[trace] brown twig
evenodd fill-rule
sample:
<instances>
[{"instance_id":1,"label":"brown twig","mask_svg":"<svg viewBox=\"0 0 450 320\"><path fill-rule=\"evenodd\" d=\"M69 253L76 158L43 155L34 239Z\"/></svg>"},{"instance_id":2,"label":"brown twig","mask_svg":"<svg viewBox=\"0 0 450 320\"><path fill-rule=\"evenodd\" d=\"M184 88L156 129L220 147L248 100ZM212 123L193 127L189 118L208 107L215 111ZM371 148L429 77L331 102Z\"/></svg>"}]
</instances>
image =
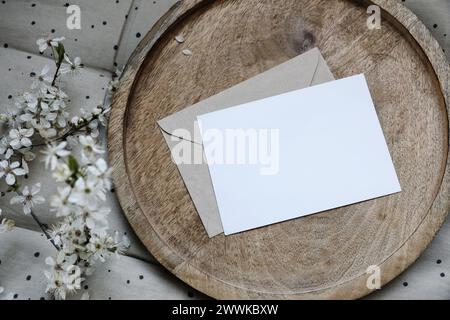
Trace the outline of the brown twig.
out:
<instances>
[{"instance_id":1,"label":"brown twig","mask_svg":"<svg viewBox=\"0 0 450 320\"><path fill-rule=\"evenodd\" d=\"M95 118L93 118L93 119L78 127L78 126L73 128L69 130L65 133L59 137L53 139L44 143L33 144L31 147L39 147L48 145L48 143L51 143L57 141L63 140L72 135L88 126Z\"/></svg>"},{"instance_id":2,"label":"brown twig","mask_svg":"<svg viewBox=\"0 0 450 320\"><path fill-rule=\"evenodd\" d=\"M50 235L47 230L47 227L42 223L40 221L36 215L35 215L33 211L32 210L30 214L35 221L41 229L44 234L46 237L53 245L59 252L60 250L60 249L58 245L57 246L53 239Z\"/></svg>"}]
</instances>

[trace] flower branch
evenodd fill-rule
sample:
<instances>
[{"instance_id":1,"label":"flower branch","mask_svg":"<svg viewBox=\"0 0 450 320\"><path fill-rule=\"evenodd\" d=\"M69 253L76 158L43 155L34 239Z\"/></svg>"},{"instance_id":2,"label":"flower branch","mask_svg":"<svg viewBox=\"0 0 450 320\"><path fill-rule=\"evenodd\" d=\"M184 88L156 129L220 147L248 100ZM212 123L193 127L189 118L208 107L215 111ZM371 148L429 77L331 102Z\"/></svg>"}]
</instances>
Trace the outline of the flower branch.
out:
<instances>
[{"instance_id":1,"label":"flower branch","mask_svg":"<svg viewBox=\"0 0 450 320\"><path fill-rule=\"evenodd\" d=\"M129 246L129 240L116 233L113 237L109 234L107 217L110 211L104 204L107 192L111 190L111 170L102 157L105 151L97 142L100 128L106 125L109 107L102 105L95 107L91 112L81 111L81 115L71 116L68 107L68 96L61 88L61 79L63 75L80 73L83 66L80 58L70 58L62 44L63 38L38 39L37 44L41 53L50 48L56 68L53 76L49 76L50 68L46 65L33 82L30 89L17 97L13 106L6 107L6 112L0 114L0 120L8 130L0 140L0 177L9 186L5 193L16 193L9 202L22 207L24 214L31 216L57 251L56 256L47 258L45 263L51 267L45 273L48 280L47 292L57 299L65 299L67 295L79 290L84 279L91 274L97 261L103 262L113 254L118 254ZM52 172L52 176L58 185L57 193L50 198L51 211L58 217L58 223L50 229L42 223L33 208L42 204L46 200L40 195L41 183L30 186L21 186L22 178L30 174L28 164L36 159L34 148L46 146L41 152L44 156L45 168ZM3 219L0 226L0 231L10 231L14 225L14 220ZM115 77L108 86L110 92L114 91L119 82Z\"/></svg>"}]
</instances>

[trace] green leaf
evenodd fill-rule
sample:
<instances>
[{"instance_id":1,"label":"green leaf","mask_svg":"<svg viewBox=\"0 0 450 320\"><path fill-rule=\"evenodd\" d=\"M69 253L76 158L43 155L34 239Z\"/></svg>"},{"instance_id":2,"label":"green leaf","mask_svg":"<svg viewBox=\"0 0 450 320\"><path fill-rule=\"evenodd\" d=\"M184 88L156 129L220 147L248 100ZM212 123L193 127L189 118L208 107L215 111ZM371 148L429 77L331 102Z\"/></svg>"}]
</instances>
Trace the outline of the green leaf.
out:
<instances>
[{"instance_id":1,"label":"green leaf","mask_svg":"<svg viewBox=\"0 0 450 320\"><path fill-rule=\"evenodd\" d=\"M76 174L78 172L79 166L79 165L76 159L73 155L69 155L68 159L68 163L69 169L73 172L71 173Z\"/></svg>"},{"instance_id":2,"label":"green leaf","mask_svg":"<svg viewBox=\"0 0 450 320\"><path fill-rule=\"evenodd\" d=\"M65 53L65 48L63 44L62 43L58 43L58 45L56 49L57 55L58 55L57 60L58 58L58 64L61 64L63 62Z\"/></svg>"},{"instance_id":3,"label":"green leaf","mask_svg":"<svg viewBox=\"0 0 450 320\"><path fill-rule=\"evenodd\" d=\"M7 191L8 193L13 192L17 192L19 190L20 186L17 182L13 185L8 187Z\"/></svg>"}]
</instances>

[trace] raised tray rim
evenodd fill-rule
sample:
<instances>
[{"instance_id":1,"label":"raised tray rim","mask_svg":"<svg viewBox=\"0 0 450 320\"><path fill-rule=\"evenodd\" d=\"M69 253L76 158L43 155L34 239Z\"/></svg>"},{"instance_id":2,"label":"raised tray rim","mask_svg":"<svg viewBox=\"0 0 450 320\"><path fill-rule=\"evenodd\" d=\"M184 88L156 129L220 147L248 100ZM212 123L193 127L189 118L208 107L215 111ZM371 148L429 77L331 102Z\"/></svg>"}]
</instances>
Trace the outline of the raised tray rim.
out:
<instances>
[{"instance_id":1,"label":"raised tray rim","mask_svg":"<svg viewBox=\"0 0 450 320\"><path fill-rule=\"evenodd\" d=\"M119 201L130 224L146 247L163 266L183 281L211 297L222 299L258 297L265 298L297 299L326 298L351 299L361 297L373 292L365 286L366 277L360 276L332 287L324 288L293 294L281 294L257 292L250 289L235 287L213 278L190 265L168 247L152 228L144 233L137 227L148 221L138 205L127 172L127 166L123 155L124 137L123 123L126 119L126 113L128 105L128 98L134 87L134 82L138 77L141 67L147 55L158 41L172 26L197 9L213 2L215 0L180 0L159 20L142 40L130 58L121 80L121 84L112 100L112 112L108 129L108 145L110 162L113 168L113 176ZM449 202L450 192L450 151L449 151L440 189L430 210L416 230L400 248L379 265L382 275L382 285L388 283L411 265L420 255L432 240L444 221L448 213L444 204ZM387 18L399 28L403 28L411 40L417 43L432 66L443 95L448 118L447 127L450 120L450 66L441 47L418 17L402 4L392 0L366 0L366 5L374 4L380 7Z\"/></svg>"}]
</instances>

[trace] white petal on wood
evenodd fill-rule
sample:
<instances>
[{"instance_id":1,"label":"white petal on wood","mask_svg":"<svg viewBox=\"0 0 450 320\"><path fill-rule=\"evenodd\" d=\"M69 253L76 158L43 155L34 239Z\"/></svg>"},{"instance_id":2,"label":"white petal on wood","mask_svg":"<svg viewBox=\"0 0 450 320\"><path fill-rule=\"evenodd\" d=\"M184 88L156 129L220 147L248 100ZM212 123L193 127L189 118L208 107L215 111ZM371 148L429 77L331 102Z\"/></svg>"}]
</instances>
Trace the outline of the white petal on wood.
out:
<instances>
[{"instance_id":1,"label":"white petal on wood","mask_svg":"<svg viewBox=\"0 0 450 320\"><path fill-rule=\"evenodd\" d=\"M182 52L183 54L187 56L191 56L192 55L192 51L189 49L184 49Z\"/></svg>"},{"instance_id":2,"label":"white petal on wood","mask_svg":"<svg viewBox=\"0 0 450 320\"><path fill-rule=\"evenodd\" d=\"M179 44L180 42L180 44L185 42L185 38L181 35L179 35L175 37L175 39Z\"/></svg>"}]
</instances>

